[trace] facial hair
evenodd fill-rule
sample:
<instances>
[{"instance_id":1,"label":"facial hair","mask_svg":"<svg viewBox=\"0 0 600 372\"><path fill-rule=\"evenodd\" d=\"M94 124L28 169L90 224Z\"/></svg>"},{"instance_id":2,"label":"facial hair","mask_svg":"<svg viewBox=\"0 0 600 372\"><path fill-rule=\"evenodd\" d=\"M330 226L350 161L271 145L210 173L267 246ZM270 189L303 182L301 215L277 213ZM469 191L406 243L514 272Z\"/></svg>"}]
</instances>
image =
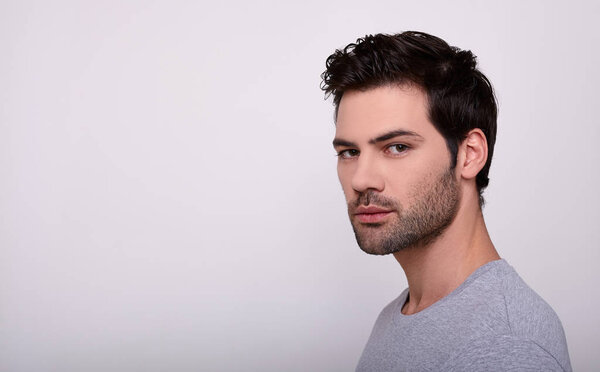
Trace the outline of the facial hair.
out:
<instances>
[{"instance_id":1,"label":"facial hair","mask_svg":"<svg viewBox=\"0 0 600 372\"><path fill-rule=\"evenodd\" d=\"M373 190L360 194L356 201L347 204L352 225L358 244L363 251L369 254L384 255L397 252L410 247L425 246L431 243L444 232L454 219L457 213L460 200L459 187L454 175L452 167L428 184L417 185L412 198L412 206L405 210L399 202L391 198L386 197ZM371 205L394 210L396 215L393 220L380 223L361 223L354 218L354 210L360 205Z\"/></svg>"}]
</instances>

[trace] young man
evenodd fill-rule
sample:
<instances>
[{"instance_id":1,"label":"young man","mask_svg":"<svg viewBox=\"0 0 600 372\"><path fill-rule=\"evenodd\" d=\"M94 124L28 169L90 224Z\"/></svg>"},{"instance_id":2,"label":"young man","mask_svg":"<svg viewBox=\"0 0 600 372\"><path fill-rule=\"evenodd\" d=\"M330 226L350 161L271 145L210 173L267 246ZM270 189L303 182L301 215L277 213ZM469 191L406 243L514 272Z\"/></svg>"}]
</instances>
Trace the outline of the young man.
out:
<instances>
[{"instance_id":1,"label":"young man","mask_svg":"<svg viewBox=\"0 0 600 372\"><path fill-rule=\"evenodd\" d=\"M476 67L475 57L471 52L452 47L439 38L421 32L405 32L401 34L367 36L331 55L327 60L321 89L334 96L336 132L333 144L338 156L338 174L347 201L350 220L360 248L370 254L393 254L406 273L409 288L382 310L378 318L358 364L357 371L482 371L519 370L570 371L571 367L563 329L555 311L528 287L508 263L500 258L489 237L481 210L484 200L481 192L489 183L488 174L495 142L497 107L491 84Z\"/></svg>"}]
</instances>

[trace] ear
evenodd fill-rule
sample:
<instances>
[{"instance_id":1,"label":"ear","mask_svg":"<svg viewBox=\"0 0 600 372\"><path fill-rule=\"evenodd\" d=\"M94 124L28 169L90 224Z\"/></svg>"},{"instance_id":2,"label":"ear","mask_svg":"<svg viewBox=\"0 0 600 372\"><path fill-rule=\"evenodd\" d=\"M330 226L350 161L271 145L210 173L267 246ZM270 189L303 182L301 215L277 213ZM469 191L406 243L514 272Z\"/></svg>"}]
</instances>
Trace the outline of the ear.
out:
<instances>
[{"instance_id":1,"label":"ear","mask_svg":"<svg viewBox=\"0 0 600 372\"><path fill-rule=\"evenodd\" d=\"M482 168L483 168L487 160L488 154L488 149L486 136L479 127L472 130L470 130L460 146L460 153L458 158L461 168L461 176L466 179L474 179Z\"/></svg>"}]
</instances>

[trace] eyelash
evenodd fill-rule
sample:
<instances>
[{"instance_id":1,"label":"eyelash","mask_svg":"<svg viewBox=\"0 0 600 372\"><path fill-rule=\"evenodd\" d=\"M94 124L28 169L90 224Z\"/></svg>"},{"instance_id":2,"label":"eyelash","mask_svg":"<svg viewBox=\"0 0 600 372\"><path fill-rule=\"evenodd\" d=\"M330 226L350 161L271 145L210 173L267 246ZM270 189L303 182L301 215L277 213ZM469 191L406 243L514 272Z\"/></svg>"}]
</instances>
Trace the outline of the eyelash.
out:
<instances>
[{"instance_id":1,"label":"eyelash","mask_svg":"<svg viewBox=\"0 0 600 372\"><path fill-rule=\"evenodd\" d=\"M336 156L341 159L349 159L350 157L349 158L344 157L344 154L350 152L355 152L355 154L351 156L352 157L358 155L359 151L354 149L346 149L338 152Z\"/></svg>"},{"instance_id":2,"label":"eyelash","mask_svg":"<svg viewBox=\"0 0 600 372\"><path fill-rule=\"evenodd\" d=\"M336 156L339 158L344 159L350 159L355 157L360 153L359 150L353 149L346 149L338 152ZM389 153L391 148L398 147L402 147L399 149L397 149L397 153L393 155L398 155L405 152L410 148L408 145L396 143L397 144L392 144L385 147L385 152ZM348 157L344 157L344 153L345 154L350 152L354 153Z\"/></svg>"},{"instance_id":3,"label":"eyelash","mask_svg":"<svg viewBox=\"0 0 600 372\"><path fill-rule=\"evenodd\" d=\"M399 146L401 147L401 149L396 151L398 151L398 153L402 153L408 150L409 148L410 147L404 144L392 144L386 147L386 151L387 151L391 148L393 148Z\"/></svg>"}]
</instances>

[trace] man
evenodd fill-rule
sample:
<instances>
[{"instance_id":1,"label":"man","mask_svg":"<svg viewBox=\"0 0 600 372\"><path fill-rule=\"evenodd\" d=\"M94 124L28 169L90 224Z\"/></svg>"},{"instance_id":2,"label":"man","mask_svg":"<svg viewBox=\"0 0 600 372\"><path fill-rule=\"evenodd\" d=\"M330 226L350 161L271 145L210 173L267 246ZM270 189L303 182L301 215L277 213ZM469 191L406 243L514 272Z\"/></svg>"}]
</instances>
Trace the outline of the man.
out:
<instances>
[{"instance_id":1,"label":"man","mask_svg":"<svg viewBox=\"0 0 600 372\"><path fill-rule=\"evenodd\" d=\"M571 367L563 329L554 311L532 290L528 287L509 264L500 258L488 234L481 209L496 136L497 106L490 81L476 68L476 58L471 52L452 47L439 38L421 32L405 32L401 34L367 36L331 55L327 60L321 89L334 96L336 132L333 144L338 156L338 174L347 201L349 216L359 245L366 253L379 255L392 254L404 269L409 288L383 309L377 320L358 364L357 371L474 371L529 370L570 371Z\"/></svg>"}]
</instances>

